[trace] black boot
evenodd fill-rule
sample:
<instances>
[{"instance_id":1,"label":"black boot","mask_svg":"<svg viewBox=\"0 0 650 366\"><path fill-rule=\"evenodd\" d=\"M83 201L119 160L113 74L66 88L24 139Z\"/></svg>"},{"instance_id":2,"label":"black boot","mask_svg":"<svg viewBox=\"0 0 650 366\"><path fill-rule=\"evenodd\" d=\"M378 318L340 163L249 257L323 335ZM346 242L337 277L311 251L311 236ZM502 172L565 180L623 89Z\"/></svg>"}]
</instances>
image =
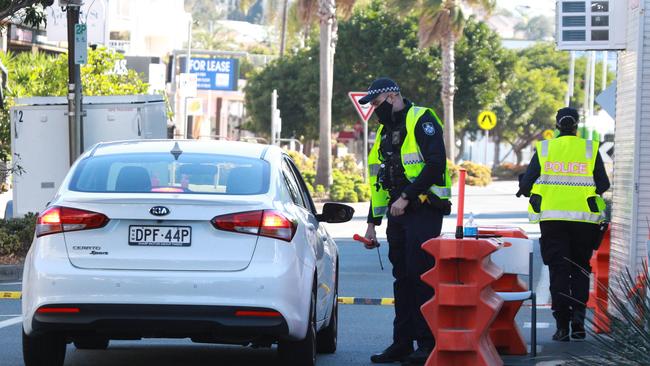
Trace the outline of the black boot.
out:
<instances>
[{"instance_id":1,"label":"black boot","mask_svg":"<svg viewBox=\"0 0 650 366\"><path fill-rule=\"evenodd\" d=\"M401 365L424 365L432 351L433 351L433 347L418 347L418 349L407 357L406 362Z\"/></svg>"},{"instance_id":2,"label":"black boot","mask_svg":"<svg viewBox=\"0 0 650 366\"><path fill-rule=\"evenodd\" d=\"M585 313L586 313L585 309L574 309L572 313L571 328L571 338L578 340L584 340L586 337L586 333L584 324L585 320Z\"/></svg>"},{"instance_id":3,"label":"black boot","mask_svg":"<svg viewBox=\"0 0 650 366\"><path fill-rule=\"evenodd\" d=\"M556 331L552 338L555 341L567 342L570 341L569 326L569 321L570 315L558 312L554 312L553 316L556 320Z\"/></svg>"},{"instance_id":4,"label":"black boot","mask_svg":"<svg viewBox=\"0 0 650 366\"><path fill-rule=\"evenodd\" d=\"M383 352L376 354L372 355L370 359L372 363L387 363L400 362L406 360L409 355L413 352L413 345L409 344L393 343L387 348Z\"/></svg>"},{"instance_id":5,"label":"black boot","mask_svg":"<svg viewBox=\"0 0 650 366\"><path fill-rule=\"evenodd\" d=\"M569 330L568 328L558 328L552 338L555 341L566 342L570 341Z\"/></svg>"}]
</instances>

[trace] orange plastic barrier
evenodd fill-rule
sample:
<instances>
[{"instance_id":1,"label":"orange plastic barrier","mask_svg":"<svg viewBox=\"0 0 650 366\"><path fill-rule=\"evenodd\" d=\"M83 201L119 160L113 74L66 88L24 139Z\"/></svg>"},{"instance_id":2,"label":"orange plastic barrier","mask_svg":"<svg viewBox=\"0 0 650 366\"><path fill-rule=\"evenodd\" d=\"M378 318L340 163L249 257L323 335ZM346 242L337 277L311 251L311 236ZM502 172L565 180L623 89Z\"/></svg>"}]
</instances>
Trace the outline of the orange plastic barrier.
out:
<instances>
[{"instance_id":1,"label":"orange plastic barrier","mask_svg":"<svg viewBox=\"0 0 650 366\"><path fill-rule=\"evenodd\" d=\"M587 306L594 310L593 323L594 321L593 330L598 333L609 332L609 326L610 320L608 314L609 267L610 261L610 243L611 233L609 228L604 235L599 248L593 255L590 261L593 274L593 284Z\"/></svg>"},{"instance_id":2,"label":"orange plastic barrier","mask_svg":"<svg viewBox=\"0 0 650 366\"><path fill-rule=\"evenodd\" d=\"M524 301L511 301L504 303L489 331L490 337L496 348L500 354L509 355L526 355L528 352L525 339L522 334L520 329L515 320L517 314ZM496 292L514 292L527 291L528 287L526 283L520 279L516 274L503 274L501 278L495 281L492 287ZM528 239L525 231L517 227L495 226L479 226L479 234L498 235L505 237Z\"/></svg>"},{"instance_id":3,"label":"orange plastic barrier","mask_svg":"<svg viewBox=\"0 0 650 366\"><path fill-rule=\"evenodd\" d=\"M425 366L502 366L503 362L488 335L488 330L503 302L496 294L491 286L502 274L502 270L490 261L489 255L500 247L498 241L491 239L464 239L436 238L425 242L421 247L436 259L434 268L422 275L422 280L435 289L435 296L420 308L436 340L436 346L426 362Z\"/></svg>"}]
</instances>

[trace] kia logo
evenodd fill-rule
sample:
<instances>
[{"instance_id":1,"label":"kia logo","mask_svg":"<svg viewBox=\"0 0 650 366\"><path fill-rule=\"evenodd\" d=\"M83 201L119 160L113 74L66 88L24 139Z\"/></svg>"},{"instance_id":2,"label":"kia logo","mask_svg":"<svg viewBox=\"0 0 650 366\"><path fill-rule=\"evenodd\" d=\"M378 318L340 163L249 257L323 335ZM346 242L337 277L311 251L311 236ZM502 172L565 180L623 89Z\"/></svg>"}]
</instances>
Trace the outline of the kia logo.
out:
<instances>
[{"instance_id":1,"label":"kia logo","mask_svg":"<svg viewBox=\"0 0 650 366\"><path fill-rule=\"evenodd\" d=\"M171 212L170 211L167 207L161 206L153 206L149 211L152 215L159 216L164 216L169 214Z\"/></svg>"}]
</instances>

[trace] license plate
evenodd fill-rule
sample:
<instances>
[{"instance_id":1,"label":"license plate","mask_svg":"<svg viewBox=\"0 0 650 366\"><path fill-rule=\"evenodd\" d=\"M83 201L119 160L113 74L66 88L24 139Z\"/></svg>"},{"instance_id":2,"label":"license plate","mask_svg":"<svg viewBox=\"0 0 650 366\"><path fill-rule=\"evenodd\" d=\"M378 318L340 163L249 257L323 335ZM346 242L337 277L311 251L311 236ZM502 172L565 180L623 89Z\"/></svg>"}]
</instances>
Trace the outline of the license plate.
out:
<instances>
[{"instance_id":1,"label":"license plate","mask_svg":"<svg viewBox=\"0 0 650 366\"><path fill-rule=\"evenodd\" d=\"M146 246L191 246L191 227L187 226L129 226L129 245Z\"/></svg>"}]
</instances>

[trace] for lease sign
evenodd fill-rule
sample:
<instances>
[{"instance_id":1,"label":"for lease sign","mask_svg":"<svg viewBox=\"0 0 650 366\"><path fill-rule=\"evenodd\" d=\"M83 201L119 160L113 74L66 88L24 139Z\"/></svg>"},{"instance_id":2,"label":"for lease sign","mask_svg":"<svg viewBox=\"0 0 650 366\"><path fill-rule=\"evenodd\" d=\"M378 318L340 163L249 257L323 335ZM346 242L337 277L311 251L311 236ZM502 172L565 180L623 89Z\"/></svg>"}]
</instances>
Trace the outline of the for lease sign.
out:
<instances>
[{"instance_id":1,"label":"for lease sign","mask_svg":"<svg viewBox=\"0 0 650 366\"><path fill-rule=\"evenodd\" d=\"M201 90L237 90L237 81L239 77L238 59L216 58L191 58L190 67L190 73L197 74L197 88ZM184 62L181 62L181 69L184 69Z\"/></svg>"}]
</instances>

